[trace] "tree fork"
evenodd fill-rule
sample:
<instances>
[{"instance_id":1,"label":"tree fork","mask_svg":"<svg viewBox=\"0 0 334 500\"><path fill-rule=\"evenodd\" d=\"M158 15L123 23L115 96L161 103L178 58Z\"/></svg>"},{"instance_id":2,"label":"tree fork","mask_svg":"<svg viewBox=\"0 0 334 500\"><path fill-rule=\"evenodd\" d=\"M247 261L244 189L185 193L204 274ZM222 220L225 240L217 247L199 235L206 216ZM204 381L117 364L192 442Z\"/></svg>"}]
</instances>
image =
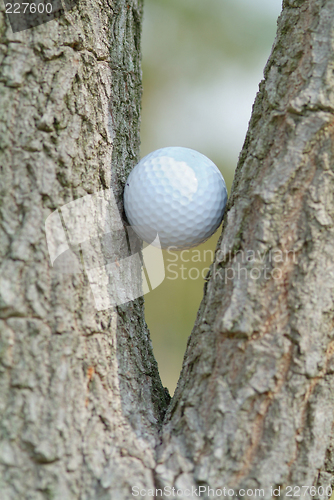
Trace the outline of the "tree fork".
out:
<instances>
[{"instance_id":1,"label":"tree fork","mask_svg":"<svg viewBox=\"0 0 334 500\"><path fill-rule=\"evenodd\" d=\"M62 18L13 36L2 7L0 14L0 118L1 134L0 299L1 359L0 490L2 499L129 499L133 485L148 490L166 486L184 489L199 486L264 489L266 498L272 498L271 488L281 488L281 497L287 496L286 486L326 486L333 483L333 307L334 267L332 255L334 202L333 197L333 176L334 0L284 1L273 50L266 67L239 162L219 244L193 332L189 340L176 393L168 409L160 435L161 420L169 400L162 387L143 315L143 299L103 312L96 312L85 274L59 274L51 267L45 240L44 223L51 211L83 196L111 187L120 206L125 179L138 159L141 86L140 75L140 26L143 7L141 1L91 4L89 0L84 0Z\"/></svg>"}]
</instances>

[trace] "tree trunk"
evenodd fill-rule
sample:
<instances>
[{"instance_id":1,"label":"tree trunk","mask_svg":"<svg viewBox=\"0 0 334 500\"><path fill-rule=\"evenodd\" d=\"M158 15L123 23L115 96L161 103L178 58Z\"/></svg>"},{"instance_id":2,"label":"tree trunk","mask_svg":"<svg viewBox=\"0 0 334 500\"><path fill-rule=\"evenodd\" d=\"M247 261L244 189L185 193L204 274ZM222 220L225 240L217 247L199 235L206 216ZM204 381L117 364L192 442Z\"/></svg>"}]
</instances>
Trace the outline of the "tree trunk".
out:
<instances>
[{"instance_id":1,"label":"tree trunk","mask_svg":"<svg viewBox=\"0 0 334 500\"><path fill-rule=\"evenodd\" d=\"M333 257L334 177L333 119L334 105L334 2L321 0L285 0L278 24L278 32L254 106L248 132L238 165L220 240L195 326L188 343L179 384L167 415L157 468L160 484L174 484L182 488L194 484L216 488L229 487L235 490L264 488L265 498L272 498L271 488L281 488L281 497L292 496L298 489L290 491L289 486L316 486L316 490L300 490L301 498L327 497L319 487L333 484L334 352L334 261Z\"/></svg>"},{"instance_id":2,"label":"tree trunk","mask_svg":"<svg viewBox=\"0 0 334 500\"><path fill-rule=\"evenodd\" d=\"M34 499L92 500L160 497L155 488L179 488L178 498L202 498L214 497L207 489L233 488L234 497L273 496L289 497L289 486L317 488L299 491L302 498L327 498L326 487L334 483L333 430L334 400L334 261L333 257L334 175L333 122L334 100L334 0L285 0L278 26L278 33L253 110L246 140L240 158L219 244L195 325L189 340L177 390L160 429L168 400L159 378L143 313L143 299L97 312L86 272L61 273L50 262L44 226L47 217L65 204L111 187L121 210L124 181L138 159L140 95L140 47L141 1L91 4L85 0L60 19L13 35L2 9L0 20L1 213L0 240L1 269L0 282L0 391L0 500Z\"/></svg>"},{"instance_id":3,"label":"tree trunk","mask_svg":"<svg viewBox=\"0 0 334 500\"><path fill-rule=\"evenodd\" d=\"M160 381L143 312L143 298L122 306L96 311L91 290L85 273L65 274L51 266L44 229L46 218L58 208L88 194L112 188L117 201L121 202L125 178L138 160L141 87L140 46L142 2L102 1L98 3L82 0L79 6L61 18L32 29L13 34L2 8L0 20L1 46L0 102L1 130L1 214L0 251L1 255L0 298L1 359L0 500L85 499L128 498L133 484L153 487L154 452L166 397Z\"/></svg>"}]
</instances>

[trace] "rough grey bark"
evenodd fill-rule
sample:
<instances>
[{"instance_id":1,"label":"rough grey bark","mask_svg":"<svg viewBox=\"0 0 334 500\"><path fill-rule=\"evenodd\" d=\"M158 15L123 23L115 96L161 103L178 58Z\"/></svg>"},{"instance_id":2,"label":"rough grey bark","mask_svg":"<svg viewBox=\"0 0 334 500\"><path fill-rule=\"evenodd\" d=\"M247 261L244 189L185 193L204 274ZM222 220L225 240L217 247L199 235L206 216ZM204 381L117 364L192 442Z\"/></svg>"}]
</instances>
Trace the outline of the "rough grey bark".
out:
<instances>
[{"instance_id":1,"label":"rough grey bark","mask_svg":"<svg viewBox=\"0 0 334 500\"><path fill-rule=\"evenodd\" d=\"M143 487L147 493L140 498L151 498L156 487L197 488L265 488L265 498L272 498L270 487L281 488L281 497L287 497L286 487L334 484L333 429L334 280L333 227L334 0L285 1L274 46L257 96L246 140L241 154L222 234L194 329L188 343L179 384L159 435L167 398L161 385L143 315L143 300L96 313L85 273L61 274L50 265L43 224L50 213L74 199L112 187L121 208L121 196L126 176L137 160L140 99L140 29L142 6L137 0L93 3L84 0L62 19L13 35L1 9L0 26L1 221L0 232L0 362L0 500L35 499L129 499L132 486ZM307 492L302 498L323 496Z\"/></svg>"},{"instance_id":2,"label":"rough grey bark","mask_svg":"<svg viewBox=\"0 0 334 500\"><path fill-rule=\"evenodd\" d=\"M287 497L286 486L333 485L333 475L334 357L334 261L333 257L334 175L333 123L334 99L334 2L330 0L286 1L278 23L278 32L254 106L247 136L240 157L222 233L195 326L188 343L180 381L167 415L157 468L160 484L189 485L209 485L214 488L264 488L266 498L271 498L270 487L281 488L281 497Z\"/></svg>"},{"instance_id":3,"label":"rough grey bark","mask_svg":"<svg viewBox=\"0 0 334 500\"><path fill-rule=\"evenodd\" d=\"M164 411L165 399L143 314L143 299L137 300L125 306L100 312L95 311L92 295L85 274L61 274L51 267L46 242L44 224L49 214L68 202L111 187L120 202L125 179L138 159L141 87L140 46L142 2L118 0L113 2L84 0L63 18L13 35L4 12L4 4L0 6L0 166L1 173L0 240L0 359L0 500L85 499L128 498L133 482L146 487L153 485L154 451L158 434L158 425Z\"/></svg>"}]
</instances>

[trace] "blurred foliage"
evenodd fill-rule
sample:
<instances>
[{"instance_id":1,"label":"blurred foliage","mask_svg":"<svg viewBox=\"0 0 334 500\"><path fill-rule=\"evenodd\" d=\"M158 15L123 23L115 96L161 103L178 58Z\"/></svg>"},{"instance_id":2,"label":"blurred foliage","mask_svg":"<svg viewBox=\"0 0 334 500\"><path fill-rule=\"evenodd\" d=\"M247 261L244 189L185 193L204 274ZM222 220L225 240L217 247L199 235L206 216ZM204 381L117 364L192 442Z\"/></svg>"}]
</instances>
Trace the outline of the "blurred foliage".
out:
<instances>
[{"instance_id":1,"label":"blurred foliage","mask_svg":"<svg viewBox=\"0 0 334 500\"><path fill-rule=\"evenodd\" d=\"M222 63L237 63L250 67L258 60L259 52L268 52L268 41L270 46L273 40L272 16L267 12L259 12L250 2L248 5L234 0L168 0L145 0L143 43L144 47L143 68L144 82L149 85L151 77L156 84L156 78L170 79L180 78L212 78L216 70L220 72L223 67Z\"/></svg>"},{"instance_id":2,"label":"blurred foliage","mask_svg":"<svg viewBox=\"0 0 334 500\"><path fill-rule=\"evenodd\" d=\"M150 329L154 350L163 384L168 387L169 391L173 394L180 372L187 339L193 327L198 309L203 295L204 279L211 264L220 232L219 229L210 240L186 253L174 252L172 256L163 250L166 276L162 284L145 297L145 312L146 320ZM195 249L199 253L194 253Z\"/></svg>"},{"instance_id":3,"label":"blurred foliage","mask_svg":"<svg viewBox=\"0 0 334 500\"><path fill-rule=\"evenodd\" d=\"M144 89L142 109L141 150L142 156L160 147L180 145L198 150L212 159L222 171L230 191L235 166L250 115L252 103L256 90L252 82L260 82L264 64L270 53L276 30L276 20L280 10L280 0L145 0L142 51L143 85ZM164 251L166 278L160 286L145 296L146 320L150 329L155 353L163 382L173 394L178 379L187 340L192 329L203 293L204 279L200 276L197 280L189 277L189 269L193 277L209 266L221 229L209 241L198 247L201 257L201 262L182 262L180 252L172 271L168 270L170 256ZM239 131L240 138L231 145L228 133L233 119L235 128L229 132ZM220 88L225 100L219 103L213 93L220 94ZM232 116L230 109L234 109L237 116ZM223 135L225 129L225 142L219 138ZM180 276L175 280L175 270ZM227 113L219 113L225 107ZM186 266L182 272L180 265ZM233 93L234 86L238 91Z\"/></svg>"}]
</instances>

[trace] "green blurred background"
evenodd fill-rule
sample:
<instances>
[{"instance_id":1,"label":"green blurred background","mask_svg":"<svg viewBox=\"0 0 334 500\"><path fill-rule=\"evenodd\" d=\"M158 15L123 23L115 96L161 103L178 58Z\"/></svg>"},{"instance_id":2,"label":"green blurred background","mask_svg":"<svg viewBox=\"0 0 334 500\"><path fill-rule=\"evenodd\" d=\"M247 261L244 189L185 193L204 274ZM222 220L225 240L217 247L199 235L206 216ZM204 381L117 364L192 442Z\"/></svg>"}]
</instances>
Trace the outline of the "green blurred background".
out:
<instances>
[{"instance_id":1,"label":"green blurred background","mask_svg":"<svg viewBox=\"0 0 334 500\"><path fill-rule=\"evenodd\" d=\"M141 137L141 157L163 146L185 146L199 151L214 161L221 171L230 190L237 161L246 133L252 106L275 36L277 18L281 10L281 0L145 0L142 42L143 95ZM206 243L185 253L165 254L166 278L160 286L145 296L145 312L162 381L173 395L176 386L188 337L191 333L203 293L205 269L211 265L213 253L221 230L220 227L215 235Z\"/></svg>"}]
</instances>

